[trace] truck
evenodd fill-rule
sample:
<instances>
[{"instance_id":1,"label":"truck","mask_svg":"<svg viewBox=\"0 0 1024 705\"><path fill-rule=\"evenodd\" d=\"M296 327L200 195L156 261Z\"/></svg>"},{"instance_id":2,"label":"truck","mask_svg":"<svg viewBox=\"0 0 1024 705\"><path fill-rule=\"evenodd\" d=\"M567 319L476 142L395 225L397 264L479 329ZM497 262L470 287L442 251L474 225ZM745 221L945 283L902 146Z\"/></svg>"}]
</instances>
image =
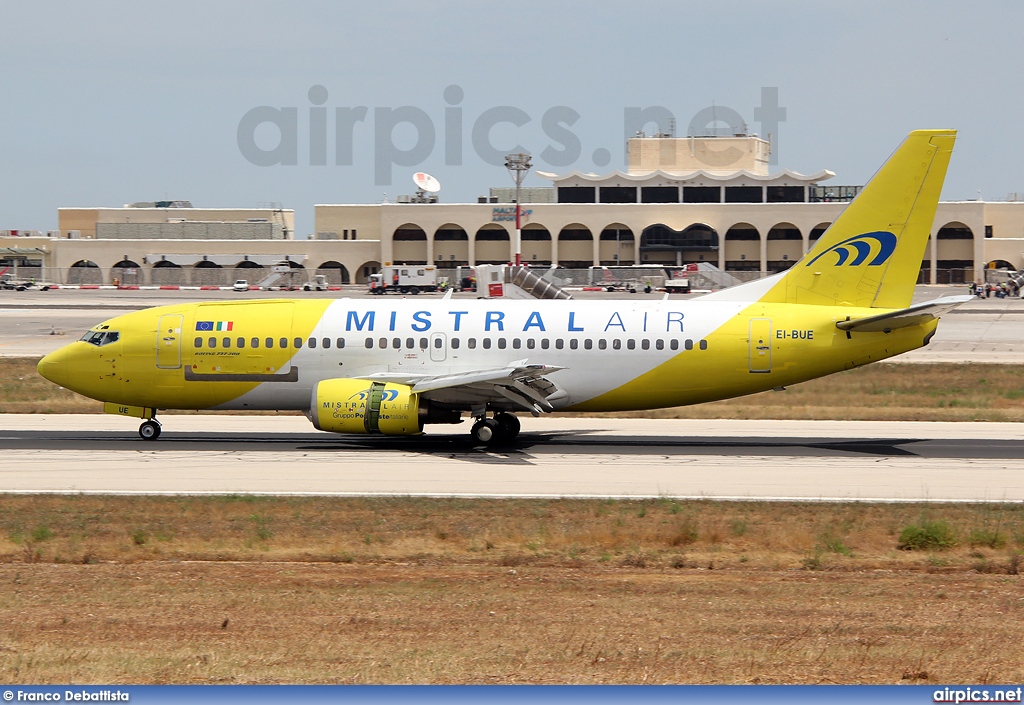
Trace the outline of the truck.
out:
<instances>
[{"instance_id":1,"label":"truck","mask_svg":"<svg viewBox=\"0 0 1024 705\"><path fill-rule=\"evenodd\" d=\"M673 278L665 281L664 288L667 293L681 293L685 294L691 292L691 286L688 278Z\"/></svg>"},{"instance_id":2,"label":"truck","mask_svg":"<svg viewBox=\"0 0 1024 705\"><path fill-rule=\"evenodd\" d=\"M437 273L436 267L428 265L398 266L385 265L380 272L370 275L369 290L372 294L381 295L389 293L396 293L416 295L422 292L436 292L438 288Z\"/></svg>"}]
</instances>

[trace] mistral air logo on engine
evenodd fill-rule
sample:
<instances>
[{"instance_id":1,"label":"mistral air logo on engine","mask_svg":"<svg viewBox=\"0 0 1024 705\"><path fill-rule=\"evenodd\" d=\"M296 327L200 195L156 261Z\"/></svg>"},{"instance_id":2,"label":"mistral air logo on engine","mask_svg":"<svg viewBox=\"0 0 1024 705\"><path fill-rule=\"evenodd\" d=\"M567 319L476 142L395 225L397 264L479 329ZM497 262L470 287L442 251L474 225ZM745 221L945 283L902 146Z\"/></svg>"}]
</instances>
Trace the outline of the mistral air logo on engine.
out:
<instances>
[{"instance_id":1,"label":"mistral air logo on engine","mask_svg":"<svg viewBox=\"0 0 1024 705\"><path fill-rule=\"evenodd\" d=\"M382 401L391 402L396 400L399 393L397 389L388 390L388 388L380 391ZM349 401L357 400L358 401L365 401L371 393L372 389L366 389L350 396Z\"/></svg>"},{"instance_id":2,"label":"mistral air logo on engine","mask_svg":"<svg viewBox=\"0 0 1024 705\"><path fill-rule=\"evenodd\" d=\"M884 230L856 235L836 244L826 250L809 261L806 266L810 266L829 253L835 253L839 259L832 264L836 266L859 266L871 257L866 266L878 266L887 261L893 253L897 244L897 237L892 233Z\"/></svg>"}]
</instances>

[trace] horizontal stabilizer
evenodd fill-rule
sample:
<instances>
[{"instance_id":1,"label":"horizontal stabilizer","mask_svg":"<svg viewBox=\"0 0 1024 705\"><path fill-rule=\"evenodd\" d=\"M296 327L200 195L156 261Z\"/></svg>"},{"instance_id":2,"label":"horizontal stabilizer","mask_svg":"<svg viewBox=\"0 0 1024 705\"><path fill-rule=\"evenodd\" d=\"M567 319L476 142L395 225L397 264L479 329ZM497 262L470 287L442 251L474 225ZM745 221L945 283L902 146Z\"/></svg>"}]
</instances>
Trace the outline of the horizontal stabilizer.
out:
<instances>
[{"instance_id":1,"label":"horizontal stabilizer","mask_svg":"<svg viewBox=\"0 0 1024 705\"><path fill-rule=\"evenodd\" d=\"M926 322L938 318L943 314L964 303L973 299L972 295L961 295L941 298L911 306L905 309L887 312L882 314L856 319L837 322L837 327L842 330L860 332L885 332Z\"/></svg>"}]
</instances>

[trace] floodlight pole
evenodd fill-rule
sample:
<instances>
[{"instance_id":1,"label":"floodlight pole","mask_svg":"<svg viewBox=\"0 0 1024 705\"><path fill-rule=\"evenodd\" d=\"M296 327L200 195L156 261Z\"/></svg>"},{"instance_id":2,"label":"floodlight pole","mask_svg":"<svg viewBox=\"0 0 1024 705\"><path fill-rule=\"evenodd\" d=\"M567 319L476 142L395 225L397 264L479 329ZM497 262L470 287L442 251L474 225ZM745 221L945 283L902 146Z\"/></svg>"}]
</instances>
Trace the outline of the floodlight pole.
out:
<instances>
[{"instance_id":1,"label":"floodlight pole","mask_svg":"<svg viewBox=\"0 0 1024 705\"><path fill-rule=\"evenodd\" d=\"M524 153L514 153L506 155L505 165L514 179L516 185L515 206L515 225L516 229L514 262L516 266L520 266L522 257L521 216L520 204L521 198L521 185L527 173L532 166L530 159L531 155Z\"/></svg>"}]
</instances>

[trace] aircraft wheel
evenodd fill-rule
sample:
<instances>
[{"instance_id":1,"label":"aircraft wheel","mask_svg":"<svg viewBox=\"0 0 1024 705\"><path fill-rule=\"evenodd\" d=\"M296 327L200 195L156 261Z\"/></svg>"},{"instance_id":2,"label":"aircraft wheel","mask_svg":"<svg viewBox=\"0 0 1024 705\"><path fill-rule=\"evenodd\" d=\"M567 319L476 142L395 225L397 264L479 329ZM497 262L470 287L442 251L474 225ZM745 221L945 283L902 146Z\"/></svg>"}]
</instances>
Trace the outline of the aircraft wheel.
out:
<instances>
[{"instance_id":1,"label":"aircraft wheel","mask_svg":"<svg viewBox=\"0 0 1024 705\"><path fill-rule=\"evenodd\" d=\"M493 419L486 418L478 421L474 424L471 430L471 435L476 442L486 444L491 444L497 440L499 427L498 422Z\"/></svg>"},{"instance_id":2,"label":"aircraft wheel","mask_svg":"<svg viewBox=\"0 0 1024 705\"><path fill-rule=\"evenodd\" d=\"M512 413L503 412L495 415L494 419L497 423L497 440L500 442L511 442L515 440L519 434L521 427L519 419Z\"/></svg>"},{"instance_id":3,"label":"aircraft wheel","mask_svg":"<svg viewBox=\"0 0 1024 705\"><path fill-rule=\"evenodd\" d=\"M160 436L161 430L161 425L153 418L142 423L139 428L139 434L141 438L148 441L155 440Z\"/></svg>"}]
</instances>

